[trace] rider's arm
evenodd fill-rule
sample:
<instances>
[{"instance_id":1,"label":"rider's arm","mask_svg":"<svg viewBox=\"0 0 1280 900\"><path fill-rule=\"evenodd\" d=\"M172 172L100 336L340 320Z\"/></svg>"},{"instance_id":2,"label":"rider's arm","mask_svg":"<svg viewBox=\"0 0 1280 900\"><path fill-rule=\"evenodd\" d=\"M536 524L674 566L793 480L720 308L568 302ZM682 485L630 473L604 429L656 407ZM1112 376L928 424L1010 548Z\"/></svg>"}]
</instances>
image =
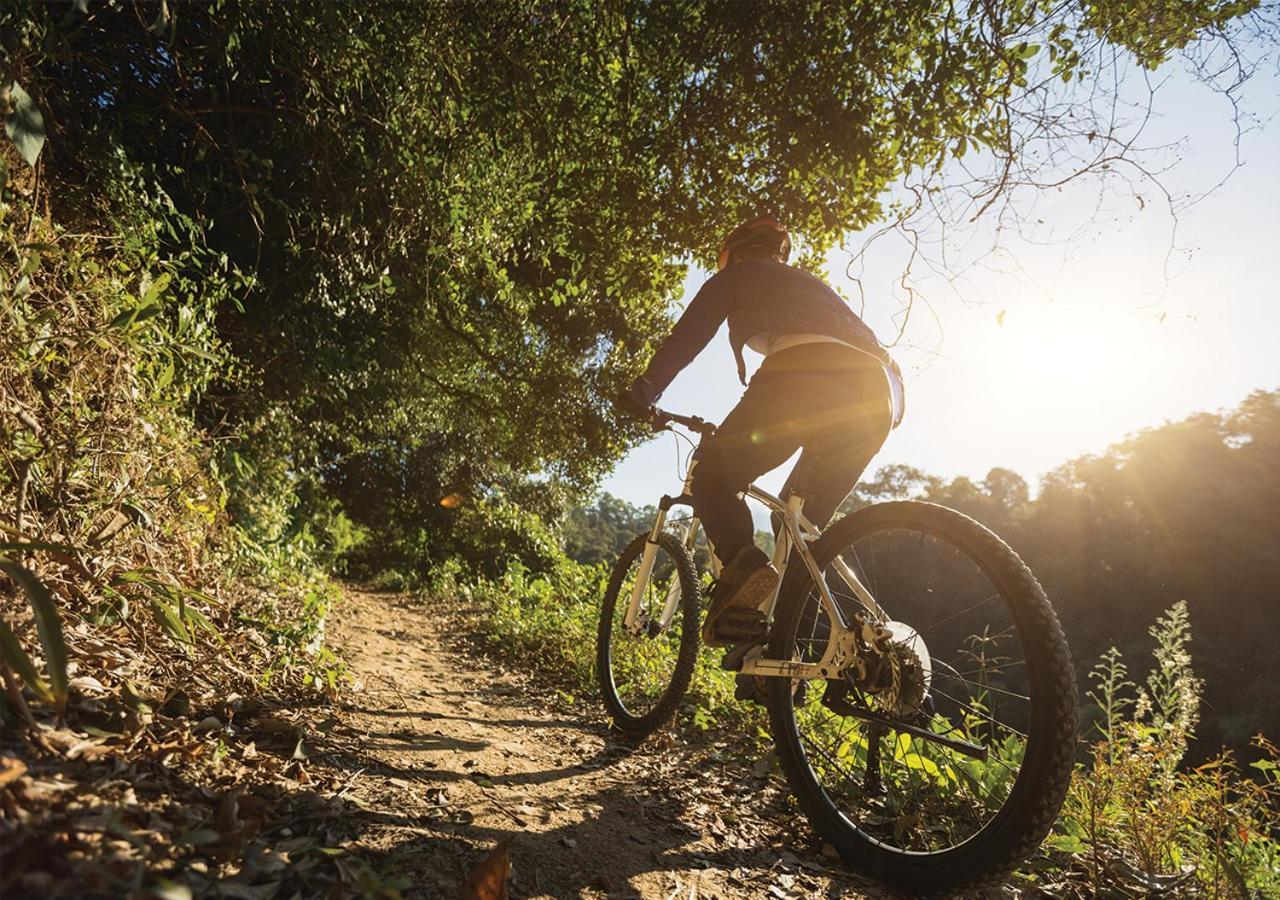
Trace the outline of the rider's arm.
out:
<instances>
[{"instance_id":1,"label":"rider's arm","mask_svg":"<svg viewBox=\"0 0 1280 900\"><path fill-rule=\"evenodd\" d=\"M724 277L732 267L714 276L705 283L683 313L670 334L655 354L645 372L633 385L629 393L638 400L651 405L656 401L678 373L691 362L713 337L728 315L730 279Z\"/></svg>"}]
</instances>

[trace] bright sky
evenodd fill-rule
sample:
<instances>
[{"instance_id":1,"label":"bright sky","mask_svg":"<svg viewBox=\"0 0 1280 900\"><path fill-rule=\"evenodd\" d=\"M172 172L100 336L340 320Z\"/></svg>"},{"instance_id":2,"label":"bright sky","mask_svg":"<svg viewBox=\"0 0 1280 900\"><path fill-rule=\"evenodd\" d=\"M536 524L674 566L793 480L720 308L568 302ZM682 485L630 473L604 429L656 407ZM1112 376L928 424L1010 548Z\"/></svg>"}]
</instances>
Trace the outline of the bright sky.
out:
<instances>
[{"instance_id":1,"label":"bright sky","mask_svg":"<svg viewBox=\"0 0 1280 900\"><path fill-rule=\"evenodd\" d=\"M1031 218L1043 220L1034 243L1005 236L1006 255L989 259L954 286L939 276L920 281L932 309L917 305L896 354L907 378L907 415L871 466L905 462L937 475L981 478L997 464L1019 471L1035 487L1040 475L1071 457L1103 450L1129 433L1198 411L1232 407L1255 388L1280 388L1280 124L1280 119L1245 138L1240 148L1244 166L1210 196L1181 214L1175 244L1184 251L1169 257L1172 220L1153 189L1143 188L1144 208L1128 194L1108 197L1095 224L1070 241L1065 237L1094 218L1098 183L1078 182L1038 204ZM1179 74L1157 96L1157 120L1145 135L1147 144L1185 137L1177 165L1163 180L1179 191L1205 191L1229 171L1233 158L1230 110L1224 100ZM661 406L719 420L742 394L724 329L664 394ZM631 452L601 488L632 503L647 504L678 488L675 437L664 433ZM883 340L893 339L900 302L891 293L903 263L899 245L877 244L862 279L867 301L864 317ZM1280 109L1280 77L1262 72L1250 86L1249 103L1263 113ZM828 279L848 297L855 293L844 275L848 252L838 251L829 256ZM691 271L680 306L686 305L709 273ZM761 480L771 490L779 487L791 463ZM972 244L983 245L994 236L988 227ZM760 360L748 351L749 367Z\"/></svg>"}]
</instances>

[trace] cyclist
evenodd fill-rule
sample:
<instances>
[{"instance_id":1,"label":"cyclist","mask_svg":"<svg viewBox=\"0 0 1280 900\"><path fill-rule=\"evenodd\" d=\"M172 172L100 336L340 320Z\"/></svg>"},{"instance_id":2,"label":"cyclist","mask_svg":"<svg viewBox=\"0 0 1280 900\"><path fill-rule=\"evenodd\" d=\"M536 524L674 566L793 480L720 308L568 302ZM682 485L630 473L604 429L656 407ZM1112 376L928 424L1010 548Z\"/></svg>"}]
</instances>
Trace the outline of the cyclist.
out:
<instances>
[{"instance_id":1,"label":"cyclist","mask_svg":"<svg viewBox=\"0 0 1280 900\"><path fill-rule=\"evenodd\" d=\"M694 508L719 559L724 563L703 627L703 639L712 647L737 643L732 627L722 626L728 610L756 610L771 597L779 576L767 555L753 544L753 520L742 494L753 480L780 465L799 448L804 449L781 494L802 485L806 515L817 527L824 527L903 414L901 371L869 328L821 279L787 264L791 247L786 227L764 215L734 228L721 245L717 273L702 286L646 369L619 399L619 406L639 418L652 419L654 405L671 381L706 345L727 318L740 381L746 386L743 345L765 356L742 397L698 452L691 489Z\"/></svg>"}]
</instances>

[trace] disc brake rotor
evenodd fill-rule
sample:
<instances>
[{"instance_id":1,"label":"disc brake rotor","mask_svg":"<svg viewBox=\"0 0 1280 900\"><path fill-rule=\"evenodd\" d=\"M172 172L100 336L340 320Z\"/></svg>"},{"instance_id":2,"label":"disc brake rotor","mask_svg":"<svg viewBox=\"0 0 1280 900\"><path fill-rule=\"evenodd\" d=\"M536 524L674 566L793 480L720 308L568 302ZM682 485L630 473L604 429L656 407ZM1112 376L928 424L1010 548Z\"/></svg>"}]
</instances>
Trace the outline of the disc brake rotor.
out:
<instances>
[{"instance_id":1,"label":"disc brake rotor","mask_svg":"<svg viewBox=\"0 0 1280 900\"><path fill-rule=\"evenodd\" d=\"M920 710L929 691L931 680L931 660L923 638L914 629L902 622L892 621L883 626L892 634L883 663L889 667L890 685L875 695L875 705L887 714L897 717L908 717Z\"/></svg>"}]
</instances>

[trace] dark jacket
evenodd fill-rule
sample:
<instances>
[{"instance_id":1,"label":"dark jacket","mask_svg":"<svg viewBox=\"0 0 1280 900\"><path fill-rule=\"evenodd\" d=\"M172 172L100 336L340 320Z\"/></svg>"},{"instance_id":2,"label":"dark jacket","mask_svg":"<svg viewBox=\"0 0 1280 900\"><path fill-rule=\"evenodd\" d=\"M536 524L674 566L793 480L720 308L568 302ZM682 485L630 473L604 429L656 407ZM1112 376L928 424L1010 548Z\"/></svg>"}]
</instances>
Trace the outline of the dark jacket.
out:
<instances>
[{"instance_id":1,"label":"dark jacket","mask_svg":"<svg viewBox=\"0 0 1280 900\"><path fill-rule=\"evenodd\" d=\"M732 263L704 283L633 388L649 404L655 403L672 380L705 347L727 317L729 324L729 337L737 361L740 380L745 383L745 367L741 351L746 342L758 334L819 334L835 337L873 355L896 375L898 369L871 330L826 283L809 273L770 259L750 258Z\"/></svg>"}]
</instances>

